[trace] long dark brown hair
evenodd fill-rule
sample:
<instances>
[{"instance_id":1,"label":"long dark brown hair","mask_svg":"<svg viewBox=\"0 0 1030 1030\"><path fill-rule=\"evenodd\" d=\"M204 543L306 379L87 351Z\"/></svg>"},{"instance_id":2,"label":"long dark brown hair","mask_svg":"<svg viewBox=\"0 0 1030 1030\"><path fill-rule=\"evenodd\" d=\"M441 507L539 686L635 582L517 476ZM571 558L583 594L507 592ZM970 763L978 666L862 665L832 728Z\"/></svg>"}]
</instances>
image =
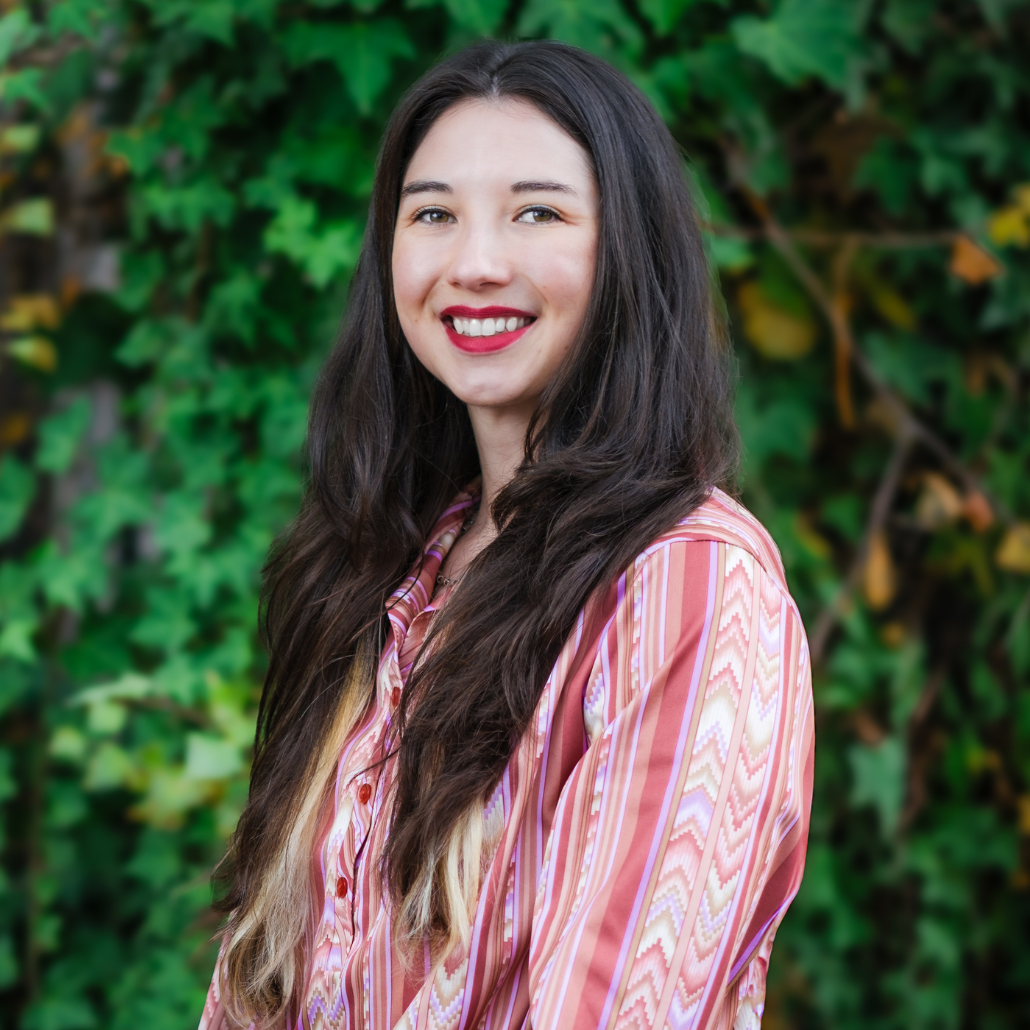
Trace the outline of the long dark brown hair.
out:
<instances>
[{"instance_id":1,"label":"long dark brown hair","mask_svg":"<svg viewBox=\"0 0 1030 1030\"><path fill-rule=\"evenodd\" d=\"M714 485L726 485L737 459L729 356L714 312L708 267L680 152L650 103L621 73L586 52L555 42L483 42L450 57L426 74L401 101L388 125L378 160L368 225L342 332L314 390L309 427L310 482L299 516L272 551L266 570L262 620L270 661L260 707L250 795L224 865L222 909L231 913L222 960L223 990L236 1017L268 1023L295 1005L311 916L307 892L315 814L323 803L342 735L371 701L376 660L386 634L385 603L423 551L430 530L452 497L478 474L477 450L466 408L416 360L401 331L393 298L391 254L401 186L408 163L434 121L455 103L478 99L527 101L551 118L591 156L600 198L598 255L591 301L576 346L541 400L526 437L524 461L492 507L500 535L474 559L435 625L404 694L390 830L380 869L403 932L447 941L462 917L446 870L448 851L499 780L536 706L544 681L589 596L617 576L649 542L704 500Z\"/></svg>"}]
</instances>

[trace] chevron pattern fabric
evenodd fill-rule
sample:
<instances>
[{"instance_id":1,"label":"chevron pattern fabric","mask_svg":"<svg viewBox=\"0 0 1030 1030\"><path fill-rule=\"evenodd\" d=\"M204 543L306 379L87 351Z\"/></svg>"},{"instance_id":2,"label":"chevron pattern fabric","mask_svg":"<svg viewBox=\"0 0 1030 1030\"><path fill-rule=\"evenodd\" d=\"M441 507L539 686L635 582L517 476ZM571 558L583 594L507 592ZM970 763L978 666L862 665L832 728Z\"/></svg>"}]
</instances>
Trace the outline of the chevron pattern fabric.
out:
<instances>
[{"instance_id":1,"label":"chevron pattern fabric","mask_svg":"<svg viewBox=\"0 0 1030 1030\"><path fill-rule=\"evenodd\" d=\"M776 928L800 884L808 831L814 746L810 665L804 631L773 542L753 516L718 490L708 501L645 550L610 589L586 605L544 688L535 718L484 809L488 868L467 953L452 956L440 969L401 954L394 945L391 912L375 870L385 837L393 763L381 761L395 708L432 616L447 596L434 591L436 573L475 497L463 493L441 518L421 564L390 600L391 638L380 661L376 707L348 741L340 757L335 792L315 858L310 975L297 1030L578 1030L674 1028L756 1030L762 1018L766 971ZM215 976L200 1030L228 1030Z\"/></svg>"}]
</instances>

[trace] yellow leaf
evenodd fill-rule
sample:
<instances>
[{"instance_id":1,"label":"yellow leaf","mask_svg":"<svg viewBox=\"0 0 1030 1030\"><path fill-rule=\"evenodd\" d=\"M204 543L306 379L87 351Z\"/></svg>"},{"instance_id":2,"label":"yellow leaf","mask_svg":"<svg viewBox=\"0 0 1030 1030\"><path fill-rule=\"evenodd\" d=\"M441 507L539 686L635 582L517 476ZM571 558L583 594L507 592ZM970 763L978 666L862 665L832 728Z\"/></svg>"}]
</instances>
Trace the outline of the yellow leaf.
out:
<instances>
[{"instance_id":1,"label":"yellow leaf","mask_svg":"<svg viewBox=\"0 0 1030 1030\"><path fill-rule=\"evenodd\" d=\"M871 538L863 572L863 592L868 605L875 610L886 608L893 599L897 588L897 576L885 535L881 530Z\"/></svg>"},{"instance_id":2,"label":"yellow leaf","mask_svg":"<svg viewBox=\"0 0 1030 1030\"><path fill-rule=\"evenodd\" d=\"M1017 522L1009 526L995 555L995 561L999 568L1007 571L1030 574L1030 522Z\"/></svg>"},{"instance_id":3,"label":"yellow leaf","mask_svg":"<svg viewBox=\"0 0 1030 1030\"><path fill-rule=\"evenodd\" d=\"M987 233L993 243L997 246L1002 247L1013 245L1023 248L1030 244L1030 224L1028 224L1028 214L1020 207L1015 205L1002 208L992 214L987 223Z\"/></svg>"},{"instance_id":4,"label":"yellow leaf","mask_svg":"<svg viewBox=\"0 0 1030 1030\"><path fill-rule=\"evenodd\" d=\"M825 560L831 557L832 553L831 547L827 540L811 527L810 520L800 513L795 517L793 525L794 532L798 540L809 554L819 559Z\"/></svg>"},{"instance_id":5,"label":"yellow leaf","mask_svg":"<svg viewBox=\"0 0 1030 1030\"><path fill-rule=\"evenodd\" d=\"M0 131L0 154L21 153L29 152L37 146L40 136L40 129L38 125L24 124L18 124L9 126Z\"/></svg>"},{"instance_id":6,"label":"yellow leaf","mask_svg":"<svg viewBox=\"0 0 1030 1030\"><path fill-rule=\"evenodd\" d=\"M980 774L986 771L998 771L1001 767L1001 758L995 750L982 748L975 744L966 753L966 763L969 770L975 774Z\"/></svg>"},{"instance_id":7,"label":"yellow leaf","mask_svg":"<svg viewBox=\"0 0 1030 1030\"><path fill-rule=\"evenodd\" d=\"M880 631L880 637L884 644L891 648L898 648L905 642L907 635L904 624L896 620L888 623L883 626Z\"/></svg>"},{"instance_id":8,"label":"yellow leaf","mask_svg":"<svg viewBox=\"0 0 1030 1030\"><path fill-rule=\"evenodd\" d=\"M129 811L132 817L157 828L172 830L179 828L189 810L214 799L215 791L209 782L192 780L186 776L182 765L168 768L159 767L149 770L146 780L144 798Z\"/></svg>"},{"instance_id":9,"label":"yellow leaf","mask_svg":"<svg viewBox=\"0 0 1030 1030\"><path fill-rule=\"evenodd\" d=\"M989 528L994 522L994 513L990 503L980 491L972 491L963 498L961 514L966 518L975 532L980 533Z\"/></svg>"},{"instance_id":10,"label":"yellow leaf","mask_svg":"<svg viewBox=\"0 0 1030 1030\"><path fill-rule=\"evenodd\" d=\"M977 285L999 274L1002 268L998 261L966 236L958 236L953 248L950 269L953 274L970 284Z\"/></svg>"},{"instance_id":11,"label":"yellow leaf","mask_svg":"<svg viewBox=\"0 0 1030 1030\"><path fill-rule=\"evenodd\" d=\"M82 283L80 278L73 273L68 273L62 280L60 286L60 303L66 309L70 308L74 303L82 291Z\"/></svg>"},{"instance_id":12,"label":"yellow leaf","mask_svg":"<svg viewBox=\"0 0 1030 1030\"><path fill-rule=\"evenodd\" d=\"M12 297L8 309L0 315L0 329L10 332L29 332L37 328L55 329L60 321L60 312L55 298L47 294L24 294Z\"/></svg>"},{"instance_id":13,"label":"yellow leaf","mask_svg":"<svg viewBox=\"0 0 1030 1030\"><path fill-rule=\"evenodd\" d=\"M1020 208L1023 212L1030 216L1030 182L1017 187L1012 191L1016 206Z\"/></svg>"},{"instance_id":14,"label":"yellow leaf","mask_svg":"<svg viewBox=\"0 0 1030 1030\"><path fill-rule=\"evenodd\" d=\"M963 502L958 490L943 476L934 472L927 472L923 478L923 489L916 503L915 517L920 526L929 530L936 530L954 521L962 514Z\"/></svg>"},{"instance_id":15,"label":"yellow leaf","mask_svg":"<svg viewBox=\"0 0 1030 1030\"><path fill-rule=\"evenodd\" d=\"M17 411L9 414L0 419L0 446L11 446L19 444L28 436L31 429L31 421L25 412Z\"/></svg>"},{"instance_id":16,"label":"yellow leaf","mask_svg":"<svg viewBox=\"0 0 1030 1030\"><path fill-rule=\"evenodd\" d=\"M126 159L120 155L114 154L107 154L107 163L109 171L114 177L119 178L129 175L130 167Z\"/></svg>"},{"instance_id":17,"label":"yellow leaf","mask_svg":"<svg viewBox=\"0 0 1030 1030\"><path fill-rule=\"evenodd\" d=\"M50 341L43 337L34 336L18 338L7 344L6 349L11 356L24 363L44 372L52 372L57 366L57 354L56 349Z\"/></svg>"},{"instance_id":18,"label":"yellow leaf","mask_svg":"<svg viewBox=\"0 0 1030 1030\"><path fill-rule=\"evenodd\" d=\"M903 297L888 286L879 285L869 295L878 312L888 321L899 328L906 330L912 330L916 324L916 317L911 307Z\"/></svg>"},{"instance_id":19,"label":"yellow leaf","mask_svg":"<svg viewBox=\"0 0 1030 1030\"><path fill-rule=\"evenodd\" d=\"M0 216L0 226L5 232L44 236L52 235L54 227L54 216L51 201L45 198L37 198L17 203Z\"/></svg>"},{"instance_id":20,"label":"yellow leaf","mask_svg":"<svg viewBox=\"0 0 1030 1030\"><path fill-rule=\"evenodd\" d=\"M744 333L761 355L774 360L796 360L807 354L815 343L817 328L812 319L793 314L773 303L765 296L757 282L752 281L741 284L736 298L744 318Z\"/></svg>"}]
</instances>

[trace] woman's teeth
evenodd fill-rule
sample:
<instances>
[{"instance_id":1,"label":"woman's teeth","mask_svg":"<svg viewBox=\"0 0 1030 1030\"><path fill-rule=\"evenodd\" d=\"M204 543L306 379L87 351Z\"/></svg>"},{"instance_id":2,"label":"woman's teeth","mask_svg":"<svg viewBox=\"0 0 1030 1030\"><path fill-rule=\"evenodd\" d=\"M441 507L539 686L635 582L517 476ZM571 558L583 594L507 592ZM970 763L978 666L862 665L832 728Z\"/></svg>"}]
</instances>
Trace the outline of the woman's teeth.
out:
<instances>
[{"instance_id":1,"label":"woman's teeth","mask_svg":"<svg viewBox=\"0 0 1030 1030\"><path fill-rule=\"evenodd\" d=\"M505 318L501 317L480 319L452 317L453 329L460 335L472 337L484 336L488 337L505 331L510 332L524 327L531 322L533 318L512 316Z\"/></svg>"}]
</instances>

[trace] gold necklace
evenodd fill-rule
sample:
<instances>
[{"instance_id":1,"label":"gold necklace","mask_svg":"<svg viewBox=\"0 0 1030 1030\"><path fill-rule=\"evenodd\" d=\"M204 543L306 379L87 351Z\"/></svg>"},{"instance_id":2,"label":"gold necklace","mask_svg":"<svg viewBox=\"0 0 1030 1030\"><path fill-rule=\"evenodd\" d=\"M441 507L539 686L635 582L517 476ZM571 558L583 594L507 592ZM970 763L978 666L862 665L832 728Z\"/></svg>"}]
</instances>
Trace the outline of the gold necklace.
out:
<instances>
[{"instance_id":1,"label":"gold necklace","mask_svg":"<svg viewBox=\"0 0 1030 1030\"><path fill-rule=\"evenodd\" d=\"M479 509L477 507L471 509L469 514L464 521L455 540L455 544L474 523ZM454 577L436 576L436 586L453 586L457 584L464 575L466 570L464 569Z\"/></svg>"}]
</instances>

